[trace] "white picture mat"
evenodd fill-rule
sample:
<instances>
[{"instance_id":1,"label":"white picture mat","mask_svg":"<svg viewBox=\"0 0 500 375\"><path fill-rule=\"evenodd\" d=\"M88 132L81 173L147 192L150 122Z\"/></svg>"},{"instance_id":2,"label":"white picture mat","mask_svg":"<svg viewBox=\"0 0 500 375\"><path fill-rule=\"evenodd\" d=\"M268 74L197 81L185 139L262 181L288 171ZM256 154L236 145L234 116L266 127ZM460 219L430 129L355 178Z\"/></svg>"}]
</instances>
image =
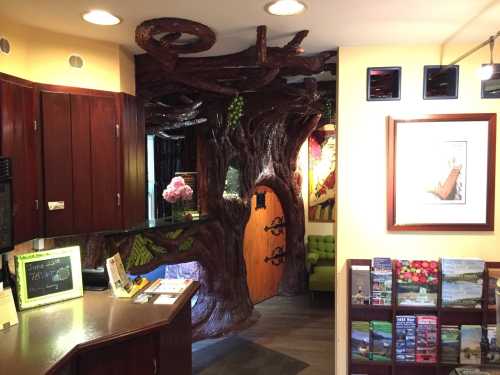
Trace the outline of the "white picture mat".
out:
<instances>
[{"instance_id":1,"label":"white picture mat","mask_svg":"<svg viewBox=\"0 0 500 375\"><path fill-rule=\"evenodd\" d=\"M396 225L423 224L445 224L449 223L466 224L482 224L486 223L488 163L488 121L444 121L442 122L409 122L397 123L396 128L395 161L395 217ZM447 156L442 154L449 146L451 142L460 143L458 154L463 155L464 141L466 145L466 153L462 176L464 185L463 199L452 201L433 200L428 190L428 183L435 171L439 170Z\"/></svg>"}]
</instances>

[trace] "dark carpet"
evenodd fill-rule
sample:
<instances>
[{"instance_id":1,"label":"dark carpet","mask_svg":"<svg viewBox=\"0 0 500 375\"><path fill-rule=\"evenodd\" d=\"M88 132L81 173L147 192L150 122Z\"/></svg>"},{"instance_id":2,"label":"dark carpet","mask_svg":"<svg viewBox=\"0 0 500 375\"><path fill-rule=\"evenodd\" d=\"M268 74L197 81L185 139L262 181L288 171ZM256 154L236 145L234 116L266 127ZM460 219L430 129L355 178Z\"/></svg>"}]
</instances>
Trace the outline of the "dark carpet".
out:
<instances>
[{"instance_id":1,"label":"dark carpet","mask_svg":"<svg viewBox=\"0 0 500 375\"><path fill-rule=\"evenodd\" d=\"M295 375L307 367L307 363L301 361L281 353L266 348L262 346L236 336L235 335L200 350L193 352L193 375L271 375Z\"/></svg>"}]
</instances>

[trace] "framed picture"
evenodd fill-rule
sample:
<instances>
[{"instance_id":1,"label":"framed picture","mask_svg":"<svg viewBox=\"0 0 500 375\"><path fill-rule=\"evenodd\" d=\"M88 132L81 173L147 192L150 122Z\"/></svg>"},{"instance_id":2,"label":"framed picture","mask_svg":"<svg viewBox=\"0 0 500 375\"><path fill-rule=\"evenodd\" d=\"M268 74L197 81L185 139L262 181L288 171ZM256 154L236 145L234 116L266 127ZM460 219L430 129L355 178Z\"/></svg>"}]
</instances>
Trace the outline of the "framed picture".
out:
<instances>
[{"instance_id":1,"label":"framed picture","mask_svg":"<svg viewBox=\"0 0 500 375\"><path fill-rule=\"evenodd\" d=\"M400 94L401 88L401 67L373 67L367 69L367 101L381 101L400 100L401 96Z\"/></svg>"},{"instance_id":2,"label":"framed picture","mask_svg":"<svg viewBox=\"0 0 500 375\"><path fill-rule=\"evenodd\" d=\"M496 114L448 114L444 115L429 115L408 119L389 118L388 141L388 152L387 219L389 231L492 231L494 226L495 158Z\"/></svg>"},{"instance_id":3,"label":"framed picture","mask_svg":"<svg viewBox=\"0 0 500 375\"><path fill-rule=\"evenodd\" d=\"M83 296L82 275L80 253L80 246L69 247L23 254L15 257L15 261L17 292L17 296L21 310Z\"/></svg>"},{"instance_id":4,"label":"framed picture","mask_svg":"<svg viewBox=\"0 0 500 375\"><path fill-rule=\"evenodd\" d=\"M434 65L430 65L428 66L424 66L424 76L423 99L427 100L432 99L458 99L459 75L459 65L448 66Z\"/></svg>"},{"instance_id":5,"label":"framed picture","mask_svg":"<svg viewBox=\"0 0 500 375\"><path fill-rule=\"evenodd\" d=\"M493 64L493 73L490 79L481 81L481 98L486 99L500 99L500 64Z\"/></svg>"},{"instance_id":6,"label":"framed picture","mask_svg":"<svg viewBox=\"0 0 500 375\"><path fill-rule=\"evenodd\" d=\"M318 222L334 222L336 175L336 128L334 124L327 124L313 132L309 138L309 153L308 190L308 213L309 221Z\"/></svg>"}]
</instances>

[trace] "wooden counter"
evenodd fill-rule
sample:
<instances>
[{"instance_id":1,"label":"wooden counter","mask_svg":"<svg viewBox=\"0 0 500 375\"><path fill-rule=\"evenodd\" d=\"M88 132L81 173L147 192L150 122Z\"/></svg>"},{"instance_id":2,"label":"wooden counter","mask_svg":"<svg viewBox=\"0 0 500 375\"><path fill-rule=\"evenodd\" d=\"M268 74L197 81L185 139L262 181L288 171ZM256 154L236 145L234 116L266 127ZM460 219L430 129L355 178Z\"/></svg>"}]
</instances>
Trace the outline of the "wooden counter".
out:
<instances>
[{"instance_id":1,"label":"wooden counter","mask_svg":"<svg viewBox=\"0 0 500 375\"><path fill-rule=\"evenodd\" d=\"M191 375L191 298L198 288L198 283L193 283L178 299L174 305L133 304L130 300L114 298L109 290L104 292L84 292L85 297L24 311L19 313L19 324L4 331L0 331L0 373L9 375L20 374L26 375L45 374L90 374L94 375L133 374L154 374Z\"/></svg>"}]
</instances>

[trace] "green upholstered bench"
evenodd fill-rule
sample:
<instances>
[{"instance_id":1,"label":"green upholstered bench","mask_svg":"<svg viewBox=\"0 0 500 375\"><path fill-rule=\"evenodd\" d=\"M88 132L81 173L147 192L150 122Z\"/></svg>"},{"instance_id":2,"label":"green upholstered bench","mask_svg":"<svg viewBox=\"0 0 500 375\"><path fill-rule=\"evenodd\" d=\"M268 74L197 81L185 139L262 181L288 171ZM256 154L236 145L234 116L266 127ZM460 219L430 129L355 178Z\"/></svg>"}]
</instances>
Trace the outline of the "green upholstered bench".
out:
<instances>
[{"instance_id":1,"label":"green upholstered bench","mask_svg":"<svg viewBox=\"0 0 500 375\"><path fill-rule=\"evenodd\" d=\"M329 292L333 292L335 283L335 239L333 235L309 235L307 239L307 251L306 264L309 275L309 289L312 293L316 291Z\"/></svg>"}]
</instances>

